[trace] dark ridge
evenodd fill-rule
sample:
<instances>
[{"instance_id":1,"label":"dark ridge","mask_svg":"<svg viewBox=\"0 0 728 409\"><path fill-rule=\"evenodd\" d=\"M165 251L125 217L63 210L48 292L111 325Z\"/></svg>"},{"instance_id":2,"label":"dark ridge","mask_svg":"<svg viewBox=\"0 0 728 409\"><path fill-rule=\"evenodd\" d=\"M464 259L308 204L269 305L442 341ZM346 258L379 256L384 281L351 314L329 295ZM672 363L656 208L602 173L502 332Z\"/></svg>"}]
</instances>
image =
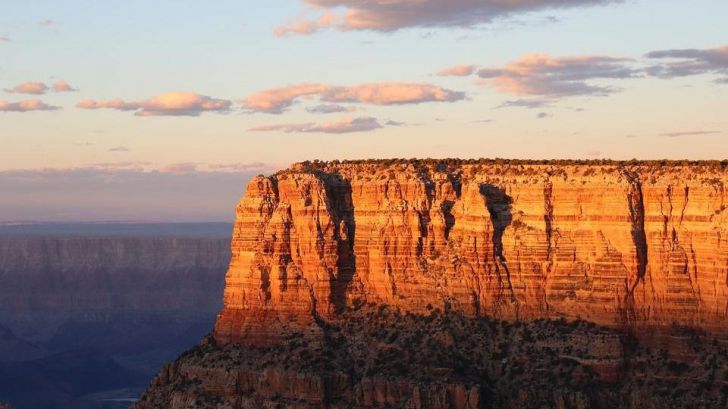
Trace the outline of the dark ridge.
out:
<instances>
[{"instance_id":1,"label":"dark ridge","mask_svg":"<svg viewBox=\"0 0 728 409\"><path fill-rule=\"evenodd\" d=\"M449 158L437 159L433 158L415 159L394 158L392 159L371 159L323 161L319 160L306 161L294 164L291 168L277 172L280 173L288 173L292 171L309 171L322 170L327 167L342 165L361 165L372 164L388 166L400 164L411 164L416 167L425 166L435 166L438 170L465 165L488 165L503 166L508 165L512 166L529 165L565 166L603 166L626 167L637 167L641 166L661 168L680 167L688 166L693 167L704 167L722 171L728 170L728 159L720 160L639 160L635 159L627 160L596 159L592 160L574 159L548 159L542 160L522 159L485 158L471 159Z\"/></svg>"}]
</instances>

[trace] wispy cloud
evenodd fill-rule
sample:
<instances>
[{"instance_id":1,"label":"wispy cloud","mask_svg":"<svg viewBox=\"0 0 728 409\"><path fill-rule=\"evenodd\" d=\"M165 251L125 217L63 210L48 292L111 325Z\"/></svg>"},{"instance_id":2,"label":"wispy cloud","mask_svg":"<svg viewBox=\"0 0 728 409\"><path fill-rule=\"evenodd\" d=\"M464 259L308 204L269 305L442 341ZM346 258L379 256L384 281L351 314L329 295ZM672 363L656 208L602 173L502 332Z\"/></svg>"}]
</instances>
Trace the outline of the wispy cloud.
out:
<instances>
[{"instance_id":1,"label":"wispy cloud","mask_svg":"<svg viewBox=\"0 0 728 409\"><path fill-rule=\"evenodd\" d=\"M62 109L59 107L50 105L38 99L32 99L16 102L9 102L0 100L0 112L20 112L43 111L52 111Z\"/></svg>"},{"instance_id":2,"label":"wispy cloud","mask_svg":"<svg viewBox=\"0 0 728 409\"><path fill-rule=\"evenodd\" d=\"M6 35L0 35L0 42L9 42L12 40Z\"/></svg>"},{"instance_id":3,"label":"wispy cloud","mask_svg":"<svg viewBox=\"0 0 728 409\"><path fill-rule=\"evenodd\" d=\"M474 65L459 65L457 66L450 67L442 70L437 73L438 76L469 76L473 74L478 67Z\"/></svg>"},{"instance_id":4,"label":"wispy cloud","mask_svg":"<svg viewBox=\"0 0 728 409\"><path fill-rule=\"evenodd\" d=\"M108 149L108 151L113 152L129 152L130 150L129 148L123 146L119 146Z\"/></svg>"},{"instance_id":5,"label":"wispy cloud","mask_svg":"<svg viewBox=\"0 0 728 409\"><path fill-rule=\"evenodd\" d=\"M653 65L647 69L648 74L661 78L668 78L683 77L704 74L715 74L728 76L728 45L722 47L710 49L678 49L655 51L646 54L647 58L652 59L671 60L669 62ZM719 83L724 83L728 82L728 77L715 79Z\"/></svg>"},{"instance_id":6,"label":"wispy cloud","mask_svg":"<svg viewBox=\"0 0 728 409\"><path fill-rule=\"evenodd\" d=\"M503 108L518 107L534 109L548 106L554 101L546 99L518 99L514 100L509 100L505 101L495 108Z\"/></svg>"},{"instance_id":7,"label":"wispy cloud","mask_svg":"<svg viewBox=\"0 0 728 409\"><path fill-rule=\"evenodd\" d=\"M615 79L626 79L640 76L640 71L626 64L631 60L602 56L553 57L543 54L528 54L500 68L484 68L479 70L477 75L500 92L517 95L557 98L585 95L607 95L615 91L613 88L591 83L592 80Z\"/></svg>"},{"instance_id":8,"label":"wispy cloud","mask_svg":"<svg viewBox=\"0 0 728 409\"><path fill-rule=\"evenodd\" d=\"M543 10L620 3L622 0L539 0L517 1L488 0L313 0L300 0L306 7L305 12L274 31L277 36L314 33L320 30L332 28L340 31L365 30L388 32L411 27L472 27L489 23L500 18Z\"/></svg>"},{"instance_id":9,"label":"wispy cloud","mask_svg":"<svg viewBox=\"0 0 728 409\"><path fill-rule=\"evenodd\" d=\"M349 107L338 104L320 104L315 106L306 108L306 111L310 113L323 114L328 114L346 112L353 112L357 108L349 106Z\"/></svg>"},{"instance_id":10,"label":"wispy cloud","mask_svg":"<svg viewBox=\"0 0 728 409\"><path fill-rule=\"evenodd\" d=\"M280 88L266 90L249 96L243 103L244 108L251 111L278 114L283 112L303 97L318 97L321 101L329 103L360 103L376 105L392 105L415 104L430 102L455 102L465 98L465 93L445 89L431 84L415 83L374 83L352 86L334 86L319 84L303 84Z\"/></svg>"},{"instance_id":11,"label":"wispy cloud","mask_svg":"<svg viewBox=\"0 0 728 409\"><path fill-rule=\"evenodd\" d=\"M697 136L717 134L721 132L712 130L709 131L699 130L697 131L685 131L669 132L660 134L660 136L673 137L693 136Z\"/></svg>"},{"instance_id":12,"label":"wispy cloud","mask_svg":"<svg viewBox=\"0 0 728 409\"><path fill-rule=\"evenodd\" d=\"M86 100L79 102L76 106L82 109L111 109L123 111L134 111L135 116L141 116L145 117L154 116L198 116L204 112L228 112L232 103L231 101L222 99L216 99L206 96L194 93L184 92L174 92L160 95L146 100L138 101L127 101L120 99L116 99L104 101Z\"/></svg>"},{"instance_id":13,"label":"wispy cloud","mask_svg":"<svg viewBox=\"0 0 728 409\"><path fill-rule=\"evenodd\" d=\"M313 123L298 123L280 124L260 126L249 129L249 131L258 132L266 132L281 131L287 133L316 133L339 134L362 132L371 131L383 127L376 118L368 117L359 117L357 118L347 118L333 122L319 124Z\"/></svg>"}]
</instances>

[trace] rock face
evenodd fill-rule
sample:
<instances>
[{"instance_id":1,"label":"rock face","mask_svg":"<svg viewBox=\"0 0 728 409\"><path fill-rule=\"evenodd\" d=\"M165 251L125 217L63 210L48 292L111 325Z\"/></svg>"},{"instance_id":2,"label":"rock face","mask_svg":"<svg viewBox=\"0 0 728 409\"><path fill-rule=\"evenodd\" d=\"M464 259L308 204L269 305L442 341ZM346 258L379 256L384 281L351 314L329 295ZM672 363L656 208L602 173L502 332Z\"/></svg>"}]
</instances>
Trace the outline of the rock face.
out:
<instances>
[{"instance_id":1,"label":"rock face","mask_svg":"<svg viewBox=\"0 0 728 409\"><path fill-rule=\"evenodd\" d=\"M212 336L162 370L135 408L401 408L424 409L527 408L534 407L655 409L665 407L722 407L728 403L728 242L727 195L728 163L570 163L501 161L412 161L306 162L270 177L254 177L238 207L222 308Z\"/></svg>"},{"instance_id":2,"label":"rock face","mask_svg":"<svg viewBox=\"0 0 728 409\"><path fill-rule=\"evenodd\" d=\"M454 310L471 317L485 316L510 320L563 317L634 329L687 325L713 331L726 331L728 314L728 195L725 190L728 172L716 164L573 164L418 162L390 163L330 163L300 164L274 176L253 178L238 208L223 307L216 324L215 337L218 343L266 344L294 330L317 331L314 321L334 319L340 311L367 303L385 304L414 313L425 313L427 306Z\"/></svg>"}]
</instances>

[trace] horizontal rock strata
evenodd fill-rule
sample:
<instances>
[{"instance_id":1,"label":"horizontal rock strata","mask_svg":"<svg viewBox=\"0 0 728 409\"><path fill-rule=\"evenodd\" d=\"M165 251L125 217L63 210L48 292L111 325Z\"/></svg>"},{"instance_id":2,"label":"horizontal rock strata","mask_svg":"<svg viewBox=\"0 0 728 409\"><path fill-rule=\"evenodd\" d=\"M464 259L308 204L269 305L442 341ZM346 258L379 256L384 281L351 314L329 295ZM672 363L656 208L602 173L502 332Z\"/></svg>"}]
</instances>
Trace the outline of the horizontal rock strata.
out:
<instances>
[{"instance_id":1,"label":"horizontal rock strata","mask_svg":"<svg viewBox=\"0 0 728 409\"><path fill-rule=\"evenodd\" d=\"M638 330L683 325L718 333L728 328L728 195L725 190L728 173L721 164L600 163L574 164L477 161L381 161L377 162L303 163L270 177L254 177L238 207L223 306L214 331L219 344L267 345L293 332L320 334L321 323L335 319L340 312L366 304L383 304L420 315L432 307L471 316L523 321L542 318L582 319L609 326Z\"/></svg>"}]
</instances>

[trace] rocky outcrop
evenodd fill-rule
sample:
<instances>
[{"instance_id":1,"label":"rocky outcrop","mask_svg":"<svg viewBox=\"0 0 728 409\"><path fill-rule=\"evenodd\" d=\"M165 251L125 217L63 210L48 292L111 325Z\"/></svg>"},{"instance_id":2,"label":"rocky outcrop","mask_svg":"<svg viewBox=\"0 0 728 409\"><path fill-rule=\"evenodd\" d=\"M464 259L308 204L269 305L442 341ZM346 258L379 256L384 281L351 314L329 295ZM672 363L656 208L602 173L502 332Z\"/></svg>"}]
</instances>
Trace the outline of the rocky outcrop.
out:
<instances>
[{"instance_id":1,"label":"rocky outcrop","mask_svg":"<svg viewBox=\"0 0 728 409\"><path fill-rule=\"evenodd\" d=\"M315 321L334 319L340 311L366 303L384 304L420 314L429 306L455 310L471 317L485 316L504 319L577 318L615 327L652 328L679 324L724 332L728 315L728 217L726 208L728 173L720 164L632 163L546 164L509 162L403 161L300 164L273 176L253 178L238 208L223 307L214 332L218 343L265 344L294 330L319 331Z\"/></svg>"},{"instance_id":2,"label":"rocky outcrop","mask_svg":"<svg viewBox=\"0 0 728 409\"><path fill-rule=\"evenodd\" d=\"M222 308L213 335L163 370L134 408L370 408L455 409L548 407L581 409L610 407L635 409L723 407L728 403L728 339L728 216L724 186L728 179L728 163L449 161L304 162L270 177L254 177L238 207Z\"/></svg>"}]
</instances>

